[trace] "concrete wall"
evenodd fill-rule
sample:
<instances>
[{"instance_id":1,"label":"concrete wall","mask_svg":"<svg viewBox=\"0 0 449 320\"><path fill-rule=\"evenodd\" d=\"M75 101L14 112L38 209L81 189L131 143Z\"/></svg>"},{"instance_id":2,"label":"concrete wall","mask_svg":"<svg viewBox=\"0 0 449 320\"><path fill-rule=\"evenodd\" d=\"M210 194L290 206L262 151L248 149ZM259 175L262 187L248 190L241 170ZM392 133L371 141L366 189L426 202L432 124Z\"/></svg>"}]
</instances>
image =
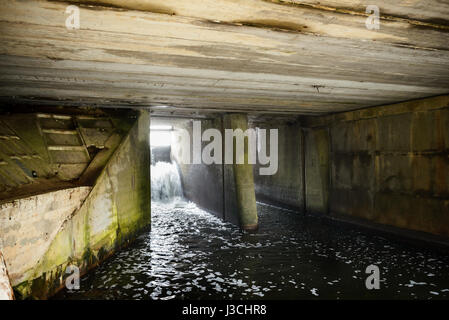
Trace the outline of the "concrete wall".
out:
<instances>
[{"instance_id":1,"label":"concrete wall","mask_svg":"<svg viewBox=\"0 0 449 320\"><path fill-rule=\"evenodd\" d=\"M267 147L269 151L269 144L268 133L270 129L278 129L279 139L279 160L277 173L273 175L259 175L260 166L257 164L253 166L254 187L257 199L259 201L290 207L303 210L304 200L303 150L302 145L303 141L302 128L296 123L288 123L284 121L278 123L256 122L249 124L253 128L267 129ZM239 209L235 183L233 165L216 165L194 164L182 165L179 159L184 148L179 139L172 147L173 158L180 164L181 178L185 197L225 220L237 224L241 223L238 215ZM214 128L222 130L222 118L218 117L213 119L201 120L202 132L209 128ZM192 122L187 122L182 128L187 130L192 138L193 135ZM230 128L230 123L224 123L223 127ZM203 143L203 147L208 143Z\"/></svg>"},{"instance_id":2,"label":"concrete wall","mask_svg":"<svg viewBox=\"0 0 449 320\"><path fill-rule=\"evenodd\" d=\"M75 212L81 207L91 190L91 187L80 187L76 188L66 189L26 198L16 200L12 202L0 205L0 231L2 248L8 267L10 279L13 286L29 279L33 276L34 269L53 241L63 225L71 216Z\"/></svg>"},{"instance_id":3,"label":"concrete wall","mask_svg":"<svg viewBox=\"0 0 449 320\"><path fill-rule=\"evenodd\" d=\"M55 201L55 194L44 194L31 199L17 200L15 204L7 204L0 216L3 220L0 226L8 231L1 233L4 255L16 294L18 298L46 298L64 285L66 266L77 265L82 273L95 266L121 246L126 244L136 236L138 232L150 224L150 161L149 138L149 113L142 113L129 133L120 145L100 175L90 193L86 189L62 190L57 192L60 201ZM48 206L40 206L38 201L44 201ZM38 247L44 251L34 252L34 247ZM6 237L9 233L17 238ZM20 207L28 205L27 210ZM27 261L27 256L31 257L31 261ZM76 209L82 203L80 209ZM45 214L37 211L42 210Z\"/></svg>"},{"instance_id":4,"label":"concrete wall","mask_svg":"<svg viewBox=\"0 0 449 320\"><path fill-rule=\"evenodd\" d=\"M279 128L279 172L272 176L259 176L255 165L255 189L258 200L301 209L305 205L307 212L328 214L349 221L380 225L386 225L445 237L449 237L449 96L441 96L432 98L424 99L326 116L300 118L298 123L289 125L274 122L268 127ZM301 156L304 150L305 175L303 176ZM264 124L253 123L253 127L264 127ZM304 191L306 195L305 204L302 195ZM304 136L302 141L301 132Z\"/></svg>"},{"instance_id":5,"label":"concrete wall","mask_svg":"<svg viewBox=\"0 0 449 320\"><path fill-rule=\"evenodd\" d=\"M277 123L256 123L251 124L253 128L267 129L267 148L269 151L269 142L268 135L270 129L278 129L278 170L276 174L272 175L259 175L259 164L254 165L254 177L256 197L258 201L269 203L276 205L281 205L301 210L304 208L304 199L303 150L303 136L301 128L297 123L287 123L283 122Z\"/></svg>"},{"instance_id":6,"label":"concrete wall","mask_svg":"<svg viewBox=\"0 0 449 320\"><path fill-rule=\"evenodd\" d=\"M382 224L449 237L449 96L433 98L339 114L310 120L309 125L329 128L331 137L329 207L332 215L355 217Z\"/></svg>"},{"instance_id":7,"label":"concrete wall","mask_svg":"<svg viewBox=\"0 0 449 320\"><path fill-rule=\"evenodd\" d=\"M186 148L190 148L191 157L193 152L192 139L189 143L188 147L186 142L179 139L172 146L172 151L173 159L179 164L181 179L183 187L184 196L188 199L194 202L200 207L210 212L226 221L237 225L241 225L242 221L240 214L246 209L239 205L239 195L237 191L235 166L231 164L213 164L207 165L203 163L199 164L183 164L180 158ZM224 137L223 128L232 128L231 120L224 117L219 117L201 120L201 133L210 128L221 130L224 144ZM179 125L175 130L184 129L190 134L190 138L193 139L193 124L190 120L183 125ZM202 142L202 151L205 146L210 142ZM247 184L248 179L238 180ZM244 172L246 167L240 168ZM249 193L244 191L240 195ZM240 190L246 189L244 185ZM250 191L254 190L253 184ZM240 201L243 205L246 201Z\"/></svg>"},{"instance_id":8,"label":"concrete wall","mask_svg":"<svg viewBox=\"0 0 449 320\"><path fill-rule=\"evenodd\" d=\"M205 165L204 163L198 164L184 164L180 159L182 152L186 152L186 150L190 150L190 158L192 163L193 146L192 148L193 130L193 122L189 121L182 125L175 127L175 130L184 129L190 134L190 141L176 140L172 147L172 154L173 158L179 166L184 196L188 199L196 203L197 205L219 217L225 219L223 191L223 166L220 164ZM201 120L201 133L210 128L215 128L221 130L221 117L216 117L218 118ZM203 141L202 148L208 143Z\"/></svg>"},{"instance_id":9,"label":"concrete wall","mask_svg":"<svg viewBox=\"0 0 449 320\"><path fill-rule=\"evenodd\" d=\"M158 162L171 162L171 147L169 146L160 146L156 147L151 147L151 164L153 165Z\"/></svg>"},{"instance_id":10,"label":"concrete wall","mask_svg":"<svg viewBox=\"0 0 449 320\"><path fill-rule=\"evenodd\" d=\"M10 283L9 276L5 262L1 250L0 253L0 300L13 300L14 298L13 290Z\"/></svg>"}]
</instances>

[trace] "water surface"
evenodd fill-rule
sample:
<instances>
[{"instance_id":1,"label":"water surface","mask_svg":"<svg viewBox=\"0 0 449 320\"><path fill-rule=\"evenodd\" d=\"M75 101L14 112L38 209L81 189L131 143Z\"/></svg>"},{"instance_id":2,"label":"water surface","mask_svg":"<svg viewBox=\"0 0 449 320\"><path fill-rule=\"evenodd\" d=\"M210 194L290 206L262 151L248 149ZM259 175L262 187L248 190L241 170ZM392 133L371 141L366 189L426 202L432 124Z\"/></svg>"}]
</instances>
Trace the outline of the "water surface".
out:
<instances>
[{"instance_id":1,"label":"water surface","mask_svg":"<svg viewBox=\"0 0 449 320\"><path fill-rule=\"evenodd\" d=\"M430 248L418 247L346 224L258 203L260 230L254 234L242 233L238 228L215 217L197 208L194 204L179 199L172 202L152 202L152 230L142 235L129 247L120 251L99 267L81 279L81 290L72 292L62 291L54 298L59 299L293 299L447 299L449 295L449 259L448 255ZM365 268L373 263L379 267L381 277L380 290L367 290L365 286Z\"/></svg>"}]
</instances>

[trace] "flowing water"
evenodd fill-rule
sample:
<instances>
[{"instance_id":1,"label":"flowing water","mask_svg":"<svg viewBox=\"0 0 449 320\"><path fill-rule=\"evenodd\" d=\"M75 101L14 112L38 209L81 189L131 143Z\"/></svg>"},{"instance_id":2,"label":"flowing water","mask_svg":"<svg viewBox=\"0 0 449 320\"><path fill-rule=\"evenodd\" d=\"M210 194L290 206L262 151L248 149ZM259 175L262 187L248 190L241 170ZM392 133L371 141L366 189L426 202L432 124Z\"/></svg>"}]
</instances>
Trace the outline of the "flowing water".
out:
<instances>
[{"instance_id":1,"label":"flowing water","mask_svg":"<svg viewBox=\"0 0 449 320\"><path fill-rule=\"evenodd\" d=\"M151 166L151 194L152 202L164 202L174 200L182 197L182 193L181 182L176 165L166 162L157 162L156 164Z\"/></svg>"},{"instance_id":2,"label":"flowing water","mask_svg":"<svg viewBox=\"0 0 449 320\"><path fill-rule=\"evenodd\" d=\"M113 257L81 279L81 288L77 291L63 291L55 295L56 299L292 299L449 299L449 256L445 253L430 248L418 247L346 224L258 203L260 230L255 234L242 233L236 226L224 222L181 198L182 190L175 165L157 163L152 169L152 230L140 236L131 246L116 253ZM365 285L367 265L378 265L380 272L380 290L367 290Z\"/></svg>"}]
</instances>

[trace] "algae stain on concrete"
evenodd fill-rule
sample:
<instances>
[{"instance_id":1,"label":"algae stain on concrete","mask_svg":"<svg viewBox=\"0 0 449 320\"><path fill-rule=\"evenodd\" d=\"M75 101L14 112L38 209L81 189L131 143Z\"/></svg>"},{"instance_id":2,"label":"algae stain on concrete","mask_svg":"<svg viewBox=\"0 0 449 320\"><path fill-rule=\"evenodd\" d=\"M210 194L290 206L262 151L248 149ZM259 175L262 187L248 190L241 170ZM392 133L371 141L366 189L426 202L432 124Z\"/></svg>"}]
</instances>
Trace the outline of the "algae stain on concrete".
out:
<instances>
[{"instance_id":1,"label":"algae stain on concrete","mask_svg":"<svg viewBox=\"0 0 449 320\"><path fill-rule=\"evenodd\" d=\"M82 274L96 266L110 255L117 249L133 240L150 222L150 187L149 168L150 164L149 137L149 115L146 111L142 113L127 136L122 142L103 170L94 187L81 207L71 218L66 221L44 255L33 269L33 274L24 281L14 287L19 298L31 298L44 299L52 295L64 285L66 267L71 264L78 266Z\"/></svg>"}]
</instances>

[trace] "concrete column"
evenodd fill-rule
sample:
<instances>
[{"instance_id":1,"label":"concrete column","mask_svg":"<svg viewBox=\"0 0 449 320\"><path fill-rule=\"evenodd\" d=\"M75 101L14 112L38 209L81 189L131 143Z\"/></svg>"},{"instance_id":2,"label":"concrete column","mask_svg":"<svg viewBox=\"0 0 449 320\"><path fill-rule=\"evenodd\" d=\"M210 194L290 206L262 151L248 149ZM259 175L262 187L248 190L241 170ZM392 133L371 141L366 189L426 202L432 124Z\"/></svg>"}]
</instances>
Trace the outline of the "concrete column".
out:
<instances>
[{"instance_id":1,"label":"concrete column","mask_svg":"<svg viewBox=\"0 0 449 320\"><path fill-rule=\"evenodd\" d=\"M306 203L306 210L310 213L328 213L329 183L329 133L327 129L323 129L310 129L306 131L305 140L305 161Z\"/></svg>"},{"instance_id":2,"label":"concrete column","mask_svg":"<svg viewBox=\"0 0 449 320\"><path fill-rule=\"evenodd\" d=\"M241 227L245 230L256 230L258 226L258 220L256 203L253 170L253 165L248 163L248 140L245 136L244 159L244 164L236 164L236 148L235 137L233 145L234 161L232 165L234 180L235 191ZM224 129L240 129L244 132L248 129L247 118L246 114L230 114L224 116Z\"/></svg>"}]
</instances>

